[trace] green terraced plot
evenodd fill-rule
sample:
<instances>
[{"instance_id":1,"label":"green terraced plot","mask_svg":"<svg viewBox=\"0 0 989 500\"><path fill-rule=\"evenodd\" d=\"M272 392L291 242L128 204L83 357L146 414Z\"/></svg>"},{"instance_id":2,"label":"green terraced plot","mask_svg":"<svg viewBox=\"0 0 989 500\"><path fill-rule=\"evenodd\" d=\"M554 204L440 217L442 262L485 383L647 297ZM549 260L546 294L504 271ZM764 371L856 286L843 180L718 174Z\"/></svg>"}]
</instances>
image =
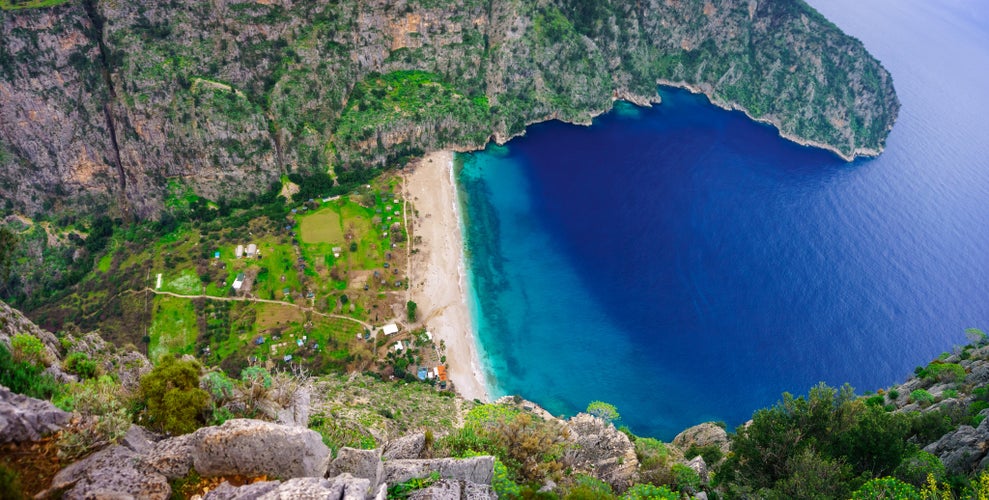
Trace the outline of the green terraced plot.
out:
<instances>
[{"instance_id":1,"label":"green terraced plot","mask_svg":"<svg viewBox=\"0 0 989 500\"><path fill-rule=\"evenodd\" d=\"M192 354L198 334L197 317L191 300L164 296L159 296L154 299L152 323L149 332L150 341L149 346L149 356L152 361L157 361L162 356L168 354Z\"/></svg>"},{"instance_id":2,"label":"green terraced plot","mask_svg":"<svg viewBox=\"0 0 989 500\"><path fill-rule=\"evenodd\" d=\"M332 207L326 207L316 212L301 219L300 224L300 235L303 242L312 244L319 243L342 243L344 238L339 215Z\"/></svg>"}]
</instances>

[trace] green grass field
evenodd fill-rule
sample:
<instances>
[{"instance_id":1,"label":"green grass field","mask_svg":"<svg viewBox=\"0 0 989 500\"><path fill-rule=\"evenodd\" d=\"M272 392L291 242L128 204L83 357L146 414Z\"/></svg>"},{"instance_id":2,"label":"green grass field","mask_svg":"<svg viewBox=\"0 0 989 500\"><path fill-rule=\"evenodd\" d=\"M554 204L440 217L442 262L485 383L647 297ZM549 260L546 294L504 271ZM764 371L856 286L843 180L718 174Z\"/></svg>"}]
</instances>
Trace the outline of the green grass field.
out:
<instances>
[{"instance_id":1,"label":"green grass field","mask_svg":"<svg viewBox=\"0 0 989 500\"><path fill-rule=\"evenodd\" d=\"M164 273L163 277L162 290L184 295L198 295L202 293L202 284L194 269L184 269L178 272Z\"/></svg>"},{"instance_id":2,"label":"green grass field","mask_svg":"<svg viewBox=\"0 0 989 500\"><path fill-rule=\"evenodd\" d=\"M327 206L311 214L301 218L299 228L301 241L311 244L319 243L336 244L342 244L344 241L344 235L340 221L340 217L336 210L336 207L331 206Z\"/></svg>"},{"instance_id":3,"label":"green grass field","mask_svg":"<svg viewBox=\"0 0 989 500\"><path fill-rule=\"evenodd\" d=\"M193 354L198 331L196 316L192 301L185 299L163 296L157 296L154 300L151 328L149 330L149 358L154 361L167 354Z\"/></svg>"}]
</instances>

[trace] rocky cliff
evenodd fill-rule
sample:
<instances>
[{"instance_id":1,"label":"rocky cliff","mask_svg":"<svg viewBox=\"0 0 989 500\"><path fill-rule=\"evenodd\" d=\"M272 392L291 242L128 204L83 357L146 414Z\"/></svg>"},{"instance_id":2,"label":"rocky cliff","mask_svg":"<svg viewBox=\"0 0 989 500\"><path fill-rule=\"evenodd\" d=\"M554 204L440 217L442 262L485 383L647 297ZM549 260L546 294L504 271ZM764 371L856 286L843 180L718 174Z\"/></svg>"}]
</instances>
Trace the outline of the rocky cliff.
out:
<instances>
[{"instance_id":1,"label":"rocky cliff","mask_svg":"<svg viewBox=\"0 0 989 500\"><path fill-rule=\"evenodd\" d=\"M121 213L153 218L171 198L189 188L208 199L238 199L264 190L284 172L334 172L339 176L435 148L477 149L491 138L501 141L523 132L526 124L554 118L584 123L622 97L642 104L657 101L656 82L686 86L708 94L716 104L745 110L752 117L776 125L785 136L831 149L844 157L879 154L899 108L889 75L858 41L845 35L801 1L773 0L520 1L444 0L213 1L123 2L108 0L74 0L53 7L0 11L0 186L5 210L31 214L77 210L89 212L111 207Z\"/></svg>"}]
</instances>

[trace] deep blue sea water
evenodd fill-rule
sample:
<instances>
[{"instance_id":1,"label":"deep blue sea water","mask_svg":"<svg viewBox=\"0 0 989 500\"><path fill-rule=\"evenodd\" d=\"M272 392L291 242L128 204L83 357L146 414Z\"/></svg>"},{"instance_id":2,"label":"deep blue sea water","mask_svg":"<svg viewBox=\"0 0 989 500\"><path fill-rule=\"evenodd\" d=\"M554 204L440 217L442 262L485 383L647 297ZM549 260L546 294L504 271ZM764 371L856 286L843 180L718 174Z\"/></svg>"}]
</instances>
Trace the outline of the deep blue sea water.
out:
<instances>
[{"instance_id":1,"label":"deep blue sea water","mask_svg":"<svg viewBox=\"0 0 989 500\"><path fill-rule=\"evenodd\" d=\"M779 138L775 130L710 105L704 97L662 87L663 104L648 110L622 103L588 127L549 123L532 126L525 137L460 158L458 179L465 202L467 245L474 316L495 394L520 394L559 414L574 414L594 399L614 403L633 432L668 439L687 426L714 419L741 425L757 408L773 404L783 391L802 393L821 380L836 386L847 381L863 393L903 380L917 366L965 341L965 327L989 328L989 13L989 4L980 1L876 0L819 0L811 2L845 31L861 39L892 73L903 108L881 158L846 163L828 152L802 147Z\"/></svg>"}]
</instances>

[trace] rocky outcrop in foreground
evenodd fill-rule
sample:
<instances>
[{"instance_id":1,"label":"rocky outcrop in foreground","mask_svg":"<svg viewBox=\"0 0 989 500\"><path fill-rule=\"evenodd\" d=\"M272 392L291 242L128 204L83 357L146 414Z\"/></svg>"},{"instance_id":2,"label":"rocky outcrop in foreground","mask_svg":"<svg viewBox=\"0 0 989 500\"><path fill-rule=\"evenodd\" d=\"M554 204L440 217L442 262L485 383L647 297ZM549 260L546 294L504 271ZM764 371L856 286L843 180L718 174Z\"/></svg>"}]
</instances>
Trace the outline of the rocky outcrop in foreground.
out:
<instances>
[{"instance_id":1,"label":"rocky outcrop in foreground","mask_svg":"<svg viewBox=\"0 0 989 500\"><path fill-rule=\"evenodd\" d=\"M168 481L184 477L193 471L201 477L266 477L280 480L259 482L237 487L225 482L205 497L215 499L294 498L347 499L384 498L388 485L437 473L443 481L434 484L435 495L420 491L418 498L461 498L460 493L469 492L468 498L496 498L490 487L493 471L493 458L485 456L466 459L398 459L381 462L381 450L342 449L334 460L317 432L305 429L256 420L234 419L219 426L202 428L191 434L163 439L135 425L121 441L65 468L56 475L48 492L63 491L63 498L130 497L146 499L168 499L172 492Z\"/></svg>"},{"instance_id":2,"label":"rocky outcrop in foreground","mask_svg":"<svg viewBox=\"0 0 989 500\"><path fill-rule=\"evenodd\" d=\"M37 441L49 434L59 431L67 425L71 418L70 414L59 409L49 402L13 393L5 387L0 386L0 443L28 441Z\"/></svg>"}]
</instances>

